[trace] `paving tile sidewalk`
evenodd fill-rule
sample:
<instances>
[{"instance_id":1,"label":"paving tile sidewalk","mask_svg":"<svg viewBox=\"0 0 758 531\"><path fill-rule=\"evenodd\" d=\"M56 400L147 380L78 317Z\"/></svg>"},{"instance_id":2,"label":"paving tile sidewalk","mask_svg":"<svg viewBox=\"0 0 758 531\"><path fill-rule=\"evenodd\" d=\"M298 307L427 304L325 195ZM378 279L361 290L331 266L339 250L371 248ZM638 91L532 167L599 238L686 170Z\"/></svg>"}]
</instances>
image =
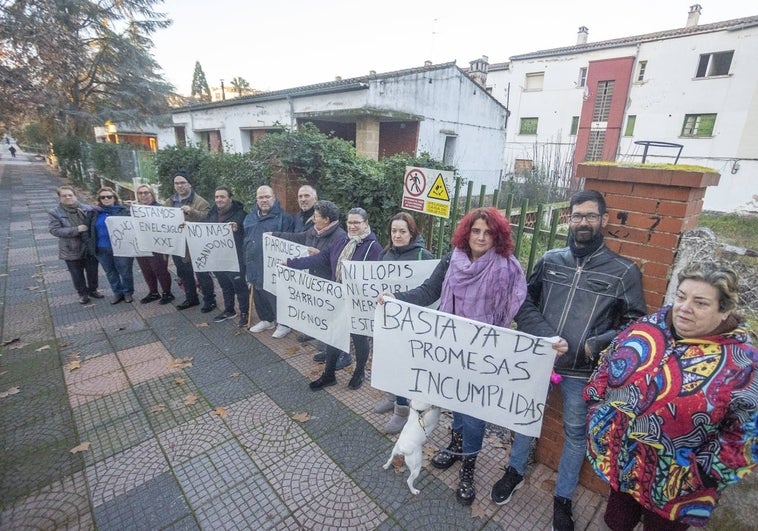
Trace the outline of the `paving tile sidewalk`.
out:
<instances>
[{"instance_id":1,"label":"paving tile sidewalk","mask_svg":"<svg viewBox=\"0 0 758 531\"><path fill-rule=\"evenodd\" d=\"M19 392L0 399L0 428L3 450L0 460L0 529L526 529L550 529L554 472L532 464L526 485L507 506L499 507L489 500L489 488L500 477L508 448L499 429L488 435L476 469L477 502L470 508L461 507L454 498L458 467L442 472L425 468L416 484L422 491L417 497L409 493L403 475L381 469L395 440L380 433L387 416L371 412L380 393L366 385L357 392L346 389L351 367L338 373L339 385L314 394L306 385L321 369L312 362L313 346L298 344L293 334L281 340L237 331L235 319L213 324L211 314L201 314L197 308L178 313L172 305L109 304L108 298L80 306L63 262L57 259L58 241L47 232L47 210L55 205L55 187L62 182L41 164L0 165L0 235L5 244L0 252L1 340L20 340L3 348L0 360L0 393L17 387ZM580 488L574 500L577 529L596 529L604 498ZM430 441L439 448L447 444L449 415ZM135 262L136 301L147 292ZM70 450L87 441L90 448L74 454ZM101 271L101 288L110 292Z\"/></svg>"}]
</instances>

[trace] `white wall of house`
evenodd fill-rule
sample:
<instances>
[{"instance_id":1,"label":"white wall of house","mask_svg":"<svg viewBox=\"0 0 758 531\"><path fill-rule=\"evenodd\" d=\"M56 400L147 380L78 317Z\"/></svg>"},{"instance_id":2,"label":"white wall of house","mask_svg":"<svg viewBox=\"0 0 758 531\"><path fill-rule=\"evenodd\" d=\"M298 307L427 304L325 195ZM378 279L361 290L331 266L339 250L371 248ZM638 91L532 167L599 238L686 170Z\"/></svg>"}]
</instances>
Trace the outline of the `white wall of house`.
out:
<instances>
[{"instance_id":1,"label":"white wall of house","mask_svg":"<svg viewBox=\"0 0 758 531\"><path fill-rule=\"evenodd\" d=\"M634 73L625 115L637 116L633 136L622 136L617 157L619 161L640 161L643 148L633 143L639 140L656 140L676 143L684 145L679 163L709 167L721 172L720 186L708 188L703 208L728 212L756 205L758 192L758 67L758 28L755 24L732 31L716 31L663 39L628 46L568 53L540 58L513 59L506 69L491 70L487 80L493 95L507 104L512 113L507 130L508 142L505 159L506 171L512 171L514 160L520 158L533 159L542 152L560 151L562 160L571 160L574 138L569 135L572 117L580 115L584 91L579 85L579 71L593 61L610 58L635 57ZM700 54L735 50L728 76L695 78ZM697 138L681 136L686 114L717 113L713 136ZM647 162L673 162L676 150L650 147ZM522 117L539 117L537 135L519 135L519 124ZM525 91L526 74L544 72L543 89L538 91ZM643 81L637 81L640 61L647 61Z\"/></svg>"},{"instance_id":2,"label":"white wall of house","mask_svg":"<svg viewBox=\"0 0 758 531\"><path fill-rule=\"evenodd\" d=\"M184 125L189 141L200 144L203 132L219 130L224 144L232 151L241 152L250 148L249 129L269 129L280 124L288 128L294 127L296 116L317 113L325 119L329 119L328 113L347 115L352 111L370 111L380 115L390 113L416 117L419 121L419 135L417 153L426 152L442 161L447 137L454 137L455 151L450 162L457 167L461 176L474 181L476 186L486 185L490 192L498 184L504 160L506 109L454 65L442 68L416 69L393 76L382 75L369 78L359 78L366 86L362 89L304 95L292 90L290 98L250 101L228 101L223 105L195 109L185 108L173 112L174 125Z\"/></svg>"}]
</instances>

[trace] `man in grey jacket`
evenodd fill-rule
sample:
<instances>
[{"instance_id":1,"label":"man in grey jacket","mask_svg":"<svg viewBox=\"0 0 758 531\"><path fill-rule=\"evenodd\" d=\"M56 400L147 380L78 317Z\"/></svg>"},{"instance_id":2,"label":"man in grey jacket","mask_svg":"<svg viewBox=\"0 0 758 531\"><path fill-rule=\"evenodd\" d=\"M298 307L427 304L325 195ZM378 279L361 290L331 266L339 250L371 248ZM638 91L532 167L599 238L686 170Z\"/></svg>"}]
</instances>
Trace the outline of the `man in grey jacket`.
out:
<instances>
[{"instance_id":1,"label":"man in grey jacket","mask_svg":"<svg viewBox=\"0 0 758 531\"><path fill-rule=\"evenodd\" d=\"M574 529L571 501L586 453L586 423L587 410L582 393L600 353L622 329L646 313L641 282L641 274L636 264L605 247L602 232L608 221L605 200L598 191L588 190L575 193L570 202L569 247L548 251L537 264L528 281L528 293L525 301L515 318L519 330L538 336L561 338L556 349L559 353L554 370L563 377L560 385L563 401L563 422L565 439L560 461L554 496L553 529L557 531L570 531ZM515 433L509 464L503 477L492 487L491 498L499 505L509 502L514 491L522 486L532 438Z\"/></svg>"},{"instance_id":2,"label":"man in grey jacket","mask_svg":"<svg viewBox=\"0 0 758 531\"><path fill-rule=\"evenodd\" d=\"M90 221L94 211L93 207L79 202L74 188L68 185L62 185L57 190L59 205L48 212L49 232L59 239L59 258L65 261L81 304L89 303L90 297L100 299L104 297L98 290L98 262L94 254L87 253Z\"/></svg>"}]
</instances>

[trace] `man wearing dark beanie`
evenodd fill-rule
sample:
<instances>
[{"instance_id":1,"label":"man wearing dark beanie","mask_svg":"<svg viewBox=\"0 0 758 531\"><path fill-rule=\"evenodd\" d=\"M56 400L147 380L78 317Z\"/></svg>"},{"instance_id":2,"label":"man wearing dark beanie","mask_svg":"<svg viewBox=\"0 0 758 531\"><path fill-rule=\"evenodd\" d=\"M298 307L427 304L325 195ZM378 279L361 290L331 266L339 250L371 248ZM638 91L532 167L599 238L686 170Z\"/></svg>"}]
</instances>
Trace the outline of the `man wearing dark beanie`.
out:
<instances>
[{"instance_id":1,"label":"man wearing dark beanie","mask_svg":"<svg viewBox=\"0 0 758 531\"><path fill-rule=\"evenodd\" d=\"M164 206L180 208L186 221L198 222L206 220L210 207L209 203L193 191L190 176L185 170L175 172L173 179L175 193L164 201ZM184 302L176 306L179 311L199 305L195 275L189 255L188 249L183 257L172 255L177 274L182 282L186 297ZM201 312L206 313L216 308L215 295L212 277L203 275L199 280L204 302Z\"/></svg>"}]
</instances>

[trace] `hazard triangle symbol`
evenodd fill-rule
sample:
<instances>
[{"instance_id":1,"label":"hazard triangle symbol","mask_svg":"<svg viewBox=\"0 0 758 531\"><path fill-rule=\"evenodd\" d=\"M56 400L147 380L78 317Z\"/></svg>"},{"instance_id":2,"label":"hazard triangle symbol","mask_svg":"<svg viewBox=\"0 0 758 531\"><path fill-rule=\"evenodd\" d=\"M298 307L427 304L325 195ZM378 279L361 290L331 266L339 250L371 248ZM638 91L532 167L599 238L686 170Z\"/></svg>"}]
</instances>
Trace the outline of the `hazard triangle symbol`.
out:
<instances>
[{"instance_id":1,"label":"hazard triangle symbol","mask_svg":"<svg viewBox=\"0 0 758 531\"><path fill-rule=\"evenodd\" d=\"M443 178L442 174L438 174L427 196L428 198L435 199L443 201L450 201L450 200L446 184Z\"/></svg>"}]
</instances>

